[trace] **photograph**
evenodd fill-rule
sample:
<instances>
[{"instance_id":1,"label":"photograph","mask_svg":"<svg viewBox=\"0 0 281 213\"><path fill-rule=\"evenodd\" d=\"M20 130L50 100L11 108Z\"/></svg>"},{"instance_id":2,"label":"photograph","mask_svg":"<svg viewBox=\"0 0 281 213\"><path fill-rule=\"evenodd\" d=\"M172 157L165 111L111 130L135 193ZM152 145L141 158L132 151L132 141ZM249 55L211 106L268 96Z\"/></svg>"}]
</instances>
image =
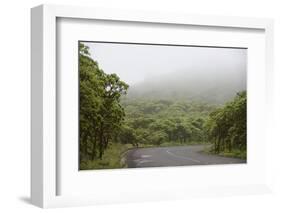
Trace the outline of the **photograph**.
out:
<instances>
[{"instance_id":1,"label":"photograph","mask_svg":"<svg viewBox=\"0 0 281 213\"><path fill-rule=\"evenodd\" d=\"M225 47L170 44L110 42L104 41L78 41L79 105L79 139L78 143L79 149L78 157L80 170L164 167L212 165L247 164L247 48L239 47Z\"/></svg>"}]
</instances>

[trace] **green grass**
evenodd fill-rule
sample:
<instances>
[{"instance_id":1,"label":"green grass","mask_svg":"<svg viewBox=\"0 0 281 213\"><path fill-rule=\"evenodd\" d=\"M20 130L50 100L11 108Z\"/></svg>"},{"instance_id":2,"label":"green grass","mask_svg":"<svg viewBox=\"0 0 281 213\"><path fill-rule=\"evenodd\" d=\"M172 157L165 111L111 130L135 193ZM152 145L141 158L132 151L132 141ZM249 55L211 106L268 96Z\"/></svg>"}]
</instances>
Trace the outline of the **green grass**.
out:
<instances>
[{"instance_id":1,"label":"green grass","mask_svg":"<svg viewBox=\"0 0 281 213\"><path fill-rule=\"evenodd\" d=\"M212 149L212 147L206 147L204 151L205 153L210 154L217 155L225 157L230 157L242 159L247 159L247 154L246 150L242 151L237 149L233 149L230 153L230 151L226 151L218 153L215 153Z\"/></svg>"},{"instance_id":2,"label":"green grass","mask_svg":"<svg viewBox=\"0 0 281 213\"><path fill-rule=\"evenodd\" d=\"M108 169L121 168L125 168L126 166L125 162L122 159L123 156L125 152L129 149L134 147L130 144L110 143L108 149L105 150L102 160L98 159L92 160L82 161L80 164L80 168L81 170L100 169Z\"/></svg>"},{"instance_id":3,"label":"green grass","mask_svg":"<svg viewBox=\"0 0 281 213\"><path fill-rule=\"evenodd\" d=\"M221 156L228 157L232 157L236 158L245 159L247 158L247 154L246 151L234 150L231 152L226 151L219 154Z\"/></svg>"}]
</instances>

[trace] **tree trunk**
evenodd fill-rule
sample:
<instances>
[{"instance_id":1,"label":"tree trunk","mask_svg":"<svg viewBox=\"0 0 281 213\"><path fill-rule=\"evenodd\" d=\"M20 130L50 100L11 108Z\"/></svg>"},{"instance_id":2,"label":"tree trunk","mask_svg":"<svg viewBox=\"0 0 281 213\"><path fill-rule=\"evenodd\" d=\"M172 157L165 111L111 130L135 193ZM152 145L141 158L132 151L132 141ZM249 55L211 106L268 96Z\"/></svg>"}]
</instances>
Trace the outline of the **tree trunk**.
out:
<instances>
[{"instance_id":1,"label":"tree trunk","mask_svg":"<svg viewBox=\"0 0 281 213\"><path fill-rule=\"evenodd\" d=\"M87 147L88 149L88 144L87 137L88 139L87 134L84 134L84 136L82 138L83 143L84 141L83 152L86 158L87 156L88 158L88 154Z\"/></svg>"},{"instance_id":2,"label":"tree trunk","mask_svg":"<svg viewBox=\"0 0 281 213\"><path fill-rule=\"evenodd\" d=\"M92 151L92 160L94 160L96 156L96 141L97 137L95 133L93 144Z\"/></svg>"},{"instance_id":3,"label":"tree trunk","mask_svg":"<svg viewBox=\"0 0 281 213\"><path fill-rule=\"evenodd\" d=\"M103 148L103 124L101 123L100 131L99 136L99 159L103 159L102 158L104 146Z\"/></svg>"},{"instance_id":4,"label":"tree trunk","mask_svg":"<svg viewBox=\"0 0 281 213\"><path fill-rule=\"evenodd\" d=\"M105 144L104 149L107 149L108 145L108 141L109 141L108 137L104 137Z\"/></svg>"}]
</instances>

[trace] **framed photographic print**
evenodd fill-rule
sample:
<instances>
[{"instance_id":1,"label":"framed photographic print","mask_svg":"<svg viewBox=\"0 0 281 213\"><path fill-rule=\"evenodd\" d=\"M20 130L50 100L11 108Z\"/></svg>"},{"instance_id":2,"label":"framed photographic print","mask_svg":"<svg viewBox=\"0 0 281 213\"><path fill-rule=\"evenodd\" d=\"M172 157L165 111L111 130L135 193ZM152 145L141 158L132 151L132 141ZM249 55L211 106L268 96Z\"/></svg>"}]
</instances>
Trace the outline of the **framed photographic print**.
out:
<instances>
[{"instance_id":1,"label":"framed photographic print","mask_svg":"<svg viewBox=\"0 0 281 213\"><path fill-rule=\"evenodd\" d=\"M43 207L85 205L102 203L135 202L147 200L160 200L207 196L237 195L269 192L271 176L269 162L270 138L267 131L270 127L272 100L271 96L273 75L272 50L272 20L266 19L207 16L198 16L182 14L166 14L146 12L44 5L32 9L32 169L31 199L34 204Z\"/></svg>"}]
</instances>

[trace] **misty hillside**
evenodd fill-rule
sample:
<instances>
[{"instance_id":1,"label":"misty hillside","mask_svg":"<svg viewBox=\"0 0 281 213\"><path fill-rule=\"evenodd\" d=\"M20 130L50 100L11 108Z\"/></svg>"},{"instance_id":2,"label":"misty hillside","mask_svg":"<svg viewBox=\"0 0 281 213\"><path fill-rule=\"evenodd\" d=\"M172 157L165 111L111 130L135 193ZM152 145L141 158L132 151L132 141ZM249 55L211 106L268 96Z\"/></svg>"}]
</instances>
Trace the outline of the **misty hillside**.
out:
<instances>
[{"instance_id":1,"label":"misty hillside","mask_svg":"<svg viewBox=\"0 0 281 213\"><path fill-rule=\"evenodd\" d=\"M243 77L239 74L238 76L234 66L231 70L228 66L228 71L218 70L214 67L209 69L211 75L206 72L200 70L191 72L183 71L165 74L161 76L152 76L135 85L130 85L127 97L130 99L133 98L162 99L175 100L198 101L220 104L230 100L235 96L238 91L246 90L246 71ZM187 74L192 72L192 75Z\"/></svg>"}]
</instances>

